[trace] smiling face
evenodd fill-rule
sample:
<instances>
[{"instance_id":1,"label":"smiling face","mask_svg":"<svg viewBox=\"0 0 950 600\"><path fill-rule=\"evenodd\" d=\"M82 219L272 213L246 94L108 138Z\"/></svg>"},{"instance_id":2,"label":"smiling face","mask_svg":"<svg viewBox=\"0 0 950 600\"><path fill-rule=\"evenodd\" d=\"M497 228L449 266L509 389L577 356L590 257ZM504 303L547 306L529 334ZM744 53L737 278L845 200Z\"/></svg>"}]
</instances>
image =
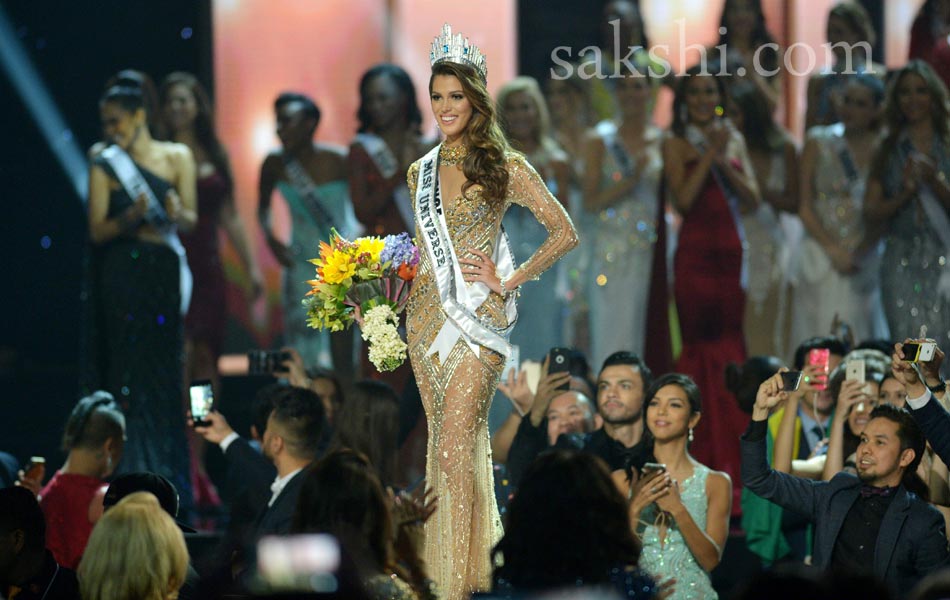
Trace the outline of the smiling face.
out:
<instances>
[{"instance_id":1,"label":"smiling face","mask_svg":"<svg viewBox=\"0 0 950 600\"><path fill-rule=\"evenodd\" d=\"M839 98L837 110L839 117L847 129L862 130L868 129L880 112L874 98L874 92L868 87L852 80L845 88Z\"/></svg>"},{"instance_id":2,"label":"smiling face","mask_svg":"<svg viewBox=\"0 0 950 600\"><path fill-rule=\"evenodd\" d=\"M577 111L581 110L582 100L580 92L570 84L562 80L552 79L547 83L546 98L551 116L556 121L564 121L576 117Z\"/></svg>"},{"instance_id":3,"label":"smiling face","mask_svg":"<svg viewBox=\"0 0 950 600\"><path fill-rule=\"evenodd\" d=\"M930 90L925 80L915 73L906 73L897 84L896 97L899 109L908 124L917 123L930 118L931 108L933 103Z\"/></svg>"},{"instance_id":4,"label":"smiling face","mask_svg":"<svg viewBox=\"0 0 950 600\"><path fill-rule=\"evenodd\" d=\"M162 108L164 116L173 133L192 127L198 114L198 103L190 88L184 84L175 84L169 88Z\"/></svg>"},{"instance_id":5,"label":"smiling face","mask_svg":"<svg viewBox=\"0 0 950 600\"><path fill-rule=\"evenodd\" d=\"M473 109L472 105L463 92L462 83L453 75L441 74L433 76L430 88L430 99L432 112L436 119L439 127L446 137L446 141L451 143L461 138L464 133L473 114Z\"/></svg>"},{"instance_id":6,"label":"smiling face","mask_svg":"<svg viewBox=\"0 0 950 600\"><path fill-rule=\"evenodd\" d=\"M616 85L615 92L617 103L625 117L631 117L642 116L648 109L650 103L652 92L651 80L647 77L637 77L629 76L618 79Z\"/></svg>"},{"instance_id":7,"label":"smiling face","mask_svg":"<svg viewBox=\"0 0 950 600\"><path fill-rule=\"evenodd\" d=\"M629 365L611 365L602 370L598 378L598 393L597 398L598 410L606 423L615 424L624 424L633 422L639 419L642 413L644 389L643 380L639 370Z\"/></svg>"},{"instance_id":8,"label":"smiling face","mask_svg":"<svg viewBox=\"0 0 950 600\"><path fill-rule=\"evenodd\" d=\"M654 397L648 401L646 409L646 424L647 428L656 440L661 442L687 436L690 428L695 427L700 418L700 414L693 414L687 395L684 389L678 385L665 385L658 390Z\"/></svg>"},{"instance_id":9,"label":"smiling face","mask_svg":"<svg viewBox=\"0 0 950 600\"><path fill-rule=\"evenodd\" d=\"M529 140L538 138L540 123L538 107L532 97L527 92L519 91L509 94L503 105L504 117L510 137L516 140Z\"/></svg>"},{"instance_id":10,"label":"smiling face","mask_svg":"<svg viewBox=\"0 0 950 600\"><path fill-rule=\"evenodd\" d=\"M913 461L915 451L908 449L901 451L898 433L899 425L890 419L879 417L870 420L861 436L861 440L856 451L856 464L859 478L864 482L877 487L893 487L900 483L904 469Z\"/></svg>"},{"instance_id":11,"label":"smiling face","mask_svg":"<svg viewBox=\"0 0 950 600\"><path fill-rule=\"evenodd\" d=\"M721 105L722 100L717 83L713 76L694 76L690 77L686 84L684 95L688 114L688 121L701 126L713 120L716 115L716 107Z\"/></svg>"},{"instance_id":12,"label":"smiling face","mask_svg":"<svg viewBox=\"0 0 950 600\"><path fill-rule=\"evenodd\" d=\"M140 129L145 124L145 113L142 109L132 112L125 109L117 103L112 101L103 103L100 107L100 115L104 139L112 142L128 151L136 138Z\"/></svg>"}]
</instances>

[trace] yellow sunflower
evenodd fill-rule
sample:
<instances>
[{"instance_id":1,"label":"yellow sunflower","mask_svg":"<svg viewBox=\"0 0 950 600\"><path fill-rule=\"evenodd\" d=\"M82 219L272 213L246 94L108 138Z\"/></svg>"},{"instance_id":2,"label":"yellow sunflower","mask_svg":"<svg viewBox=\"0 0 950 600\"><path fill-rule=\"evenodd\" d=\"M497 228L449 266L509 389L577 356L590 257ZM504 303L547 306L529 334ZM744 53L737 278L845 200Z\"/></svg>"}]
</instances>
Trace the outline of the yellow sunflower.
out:
<instances>
[{"instance_id":1,"label":"yellow sunflower","mask_svg":"<svg viewBox=\"0 0 950 600\"><path fill-rule=\"evenodd\" d=\"M384 240L375 236L360 237L355 241L357 245L357 250L356 255L358 256L364 253L368 253L371 258L371 262L378 262L380 258L380 255L385 246Z\"/></svg>"}]
</instances>

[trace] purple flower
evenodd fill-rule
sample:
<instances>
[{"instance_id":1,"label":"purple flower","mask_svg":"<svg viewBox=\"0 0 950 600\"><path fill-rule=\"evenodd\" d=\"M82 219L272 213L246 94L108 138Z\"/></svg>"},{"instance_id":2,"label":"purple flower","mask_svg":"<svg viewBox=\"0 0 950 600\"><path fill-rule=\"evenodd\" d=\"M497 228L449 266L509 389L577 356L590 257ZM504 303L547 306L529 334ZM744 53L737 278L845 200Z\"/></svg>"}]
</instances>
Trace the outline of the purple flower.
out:
<instances>
[{"instance_id":1,"label":"purple flower","mask_svg":"<svg viewBox=\"0 0 950 600\"><path fill-rule=\"evenodd\" d=\"M404 263L411 267L419 263L419 252L408 233L403 232L397 235L389 235L384 238L384 248L379 256L382 263L391 262L392 268L397 268Z\"/></svg>"}]
</instances>

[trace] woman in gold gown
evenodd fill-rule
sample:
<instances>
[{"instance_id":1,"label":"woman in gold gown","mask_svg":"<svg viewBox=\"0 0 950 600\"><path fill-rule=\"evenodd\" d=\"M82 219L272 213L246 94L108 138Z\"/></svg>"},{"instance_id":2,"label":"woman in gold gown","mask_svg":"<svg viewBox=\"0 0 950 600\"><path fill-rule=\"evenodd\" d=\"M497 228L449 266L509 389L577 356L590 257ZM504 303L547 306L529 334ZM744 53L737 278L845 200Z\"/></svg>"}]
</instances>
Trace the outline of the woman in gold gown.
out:
<instances>
[{"instance_id":1,"label":"woman in gold gown","mask_svg":"<svg viewBox=\"0 0 950 600\"><path fill-rule=\"evenodd\" d=\"M427 484L439 498L439 510L426 524L425 563L447 599L467 598L472 591L490 588L490 551L503 533L494 497L487 413L510 348L506 338L516 317L514 308L516 288L539 275L579 242L567 213L523 156L511 151L497 123L493 104L487 91L484 56L446 26L432 47L432 73L429 86L432 111L446 140L409 168L408 181L414 205L421 263L407 307L409 353L428 421ZM503 215L512 203L527 207L548 231L548 238L527 261L515 269L501 227Z\"/></svg>"}]
</instances>

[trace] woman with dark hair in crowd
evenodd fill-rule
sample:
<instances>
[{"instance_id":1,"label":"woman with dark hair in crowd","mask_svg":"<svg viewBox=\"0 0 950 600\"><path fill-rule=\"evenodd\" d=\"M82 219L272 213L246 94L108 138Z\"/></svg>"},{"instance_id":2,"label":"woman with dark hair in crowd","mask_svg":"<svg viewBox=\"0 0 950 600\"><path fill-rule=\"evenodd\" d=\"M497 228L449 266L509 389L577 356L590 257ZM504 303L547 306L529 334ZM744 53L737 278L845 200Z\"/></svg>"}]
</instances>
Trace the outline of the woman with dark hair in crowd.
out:
<instances>
[{"instance_id":1,"label":"woman with dark hair in crowd","mask_svg":"<svg viewBox=\"0 0 950 600\"><path fill-rule=\"evenodd\" d=\"M853 74L866 73L884 79L887 73L886 66L872 62L871 50L876 40L876 33L869 15L865 9L858 1L847 0L836 4L830 10L827 22L827 43L833 54L833 64L826 69L812 75L809 80L807 91L806 130L816 125L831 125L839 120L836 111L839 96L844 85Z\"/></svg>"},{"instance_id":2,"label":"woman with dark hair in crowd","mask_svg":"<svg viewBox=\"0 0 950 600\"><path fill-rule=\"evenodd\" d=\"M632 526L636 528L643 543L642 567L656 577L675 577L677 581L672 599L717 598L708 575L720 562L728 535L732 498L732 484L728 474L711 470L689 455L689 444L703 411L699 388L688 376L672 372L657 379L646 393L644 440L650 450L649 462L664 465L650 473L647 466L642 467L639 484L631 486L629 493L631 498L629 513Z\"/></svg>"},{"instance_id":3,"label":"woman with dark hair in crowd","mask_svg":"<svg viewBox=\"0 0 950 600\"><path fill-rule=\"evenodd\" d=\"M403 496L394 499L392 509L372 466L364 455L351 449L342 448L333 451L306 470L290 533L328 533L336 537L347 554L355 561L365 587L371 598L378 600L425 600L437 597L421 554L423 525L435 509L434 499L424 503L422 499Z\"/></svg>"},{"instance_id":4,"label":"woman with dark hair in crowd","mask_svg":"<svg viewBox=\"0 0 950 600\"><path fill-rule=\"evenodd\" d=\"M421 136L422 115L417 103L415 87L408 73L397 65L384 63L374 66L363 74L359 86L360 103L358 111L359 129L351 145L348 160L351 197L357 217L371 235L387 235L410 231L413 223L412 205L405 179L405 174L410 164L431 146Z\"/></svg>"},{"instance_id":5,"label":"woman with dark hair in crowd","mask_svg":"<svg viewBox=\"0 0 950 600\"><path fill-rule=\"evenodd\" d=\"M950 337L950 258L942 262L938 257L950 257L950 221L946 213L950 200L950 119L947 91L928 64L914 59L895 74L890 82L885 103L884 116L887 135L872 159L864 205L864 215L872 226L882 226L885 230L885 248L881 266L881 294L888 327L892 337L917 336L922 334L921 327L926 326L926 335L944 345Z\"/></svg>"},{"instance_id":6,"label":"woman with dark hair in crowd","mask_svg":"<svg viewBox=\"0 0 950 600\"><path fill-rule=\"evenodd\" d=\"M93 526L103 512L102 500L108 485L105 480L114 472L122 456L125 442L125 417L111 395L103 390L79 400L67 421L62 441L63 450L68 453L65 463L40 492L40 503L47 521L46 545L61 566L76 570Z\"/></svg>"},{"instance_id":7,"label":"woman with dark hair in crowd","mask_svg":"<svg viewBox=\"0 0 950 600\"><path fill-rule=\"evenodd\" d=\"M747 346L746 350L751 355L782 355L787 347L789 309L787 299L787 244L780 220L780 212L796 213L798 204L798 152L791 135L775 122L766 97L760 88L746 80L730 86L729 115L735 126L743 135L763 201L756 211L741 216L747 243L749 278L743 327Z\"/></svg>"},{"instance_id":8,"label":"woman with dark hair in crowd","mask_svg":"<svg viewBox=\"0 0 950 600\"><path fill-rule=\"evenodd\" d=\"M683 217L674 258L674 292L682 336L682 349L675 370L693 376L701 390L708 409L694 449L697 459L739 477L739 438L748 420L725 389L722 375L728 362L742 362L746 356L743 323L748 277L742 214L755 211L760 203L759 190L742 136L723 115L726 96L723 78L700 74L700 67L693 67L678 82L673 107L672 133L663 143L665 179L676 209Z\"/></svg>"},{"instance_id":9,"label":"woman with dark hair in crowd","mask_svg":"<svg viewBox=\"0 0 950 600\"><path fill-rule=\"evenodd\" d=\"M146 119L149 129L157 138L163 138L163 124L161 120L157 88L151 77L144 72L132 69L124 69L111 76L106 82L103 92L117 86L135 88L141 90ZM108 146L111 140L104 140L95 143L88 151L88 156L92 158Z\"/></svg>"},{"instance_id":10,"label":"woman with dark hair in crowd","mask_svg":"<svg viewBox=\"0 0 950 600\"><path fill-rule=\"evenodd\" d=\"M98 387L112 392L125 413L129 438L121 471L151 471L169 478L182 494L182 506L191 508L187 442L183 418L183 352L182 321L190 302L192 278L177 230L191 230L197 221L194 159L187 145L153 140L147 124L141 89L119 86L108 89L100 101L100 116L109 145L94 157L89 171L88 227L92 250L96 364L98 368Z\"/></svg>"},{"instance_id":11,"label":"woman with dark hair in crowd","mask_svg":"<svg viewBox=\"0 0 950 600\"><path fill-rule=\"evenodd\" d=\"M642 52L633 58L640 75L627 77L615 81L614 90L619 108L614 119L602 121L589 134L585 151L586 173L583 182L584 211L596 222L593 236L588 240L590 259L585 278L590 310L591 359L594 364L600 364L615 351L626 350L645 357L647 363L663 373L670 368L672 361L669 339L666 264L666 235L665 207L661 191L663 170L662 147L664 132L651 124L659 79L653 77Z\"/></svg>"},{"instance_id":12,"label":"woman with dark hair in crowd","mask_svg":"<svg viewBox=\"0 0 950 600\"><path fill-rule=\"evenodd\" d=\"M570 169L567 156L551 135L550 117L540 88L535 80L529 77L519 77L502 86L495 97L499 121L513 149L524 154L528 161L538 172L551 192L567 209L570 183ZM566 308L561 287L561 264L541 275L539 280L522 292L518 302L534 308L519 315L518 327L512 332L511 343L519 346L521 355L534 360L541 358L552 348L564 345L564 320ZM548 233L527 208L513 204L504 215L503 224L516 260L528 257L542 244Z\"/></svg>"},{"instance_id":13,"label":"woman with dark hair in crowd","mask_svg":"<svg viewBox=\"0 0 950 600\"><path fill-rule=\"evenodd\" d=\"M541 455L528 467L517 491L508 506L504 536L492 552L496 565L494 575L494 592L506 595L531 595L563 589L582 587L589 590L600 587L621 593L625 598L644 599L657 597L657 589L654 581L638 568L642 545L627 521L626 502L612 481L605 462L591 454L569 450L552 450Z\"/></svg>"},{"instance_id":14,"label":"woman with dark hair in crowd","mask_svg":"<svg viewBox=\"0 0 950 600\"><path fill-rule=\"evenodd\" d=\"M197 169L197 189L198 219L195 229L182 237L195 282L195 290L185 323L186 349L186 381L197 379L211 379L218 383L217 360L221 355L227 319L226 302L226 282L218 245L218 227L223 227L237 252L249 276L250 295L255 297L261 293L263 285L260 270L252 253L248 237L235 204L233 178L227 153L215 132L212 102L196 77L188 73L176 72L167 76L161 85L160 96L164 129L169 139L187 145L195 158Z\"/></svg>"},{"instance_id":15,"label":"woman with dark hair in crowd","mask_svg":"<svg viewBox=\"0 0 950 600\"><path fill-rule=\"evenodd\" d=\"M706 50L713 56L719 57L718 47L725 46L725 57L727 64L727 72L753 85L763 97L768 114L772 112L781 100L782 86L782 53L768 29L760 0L725 0L719 26L720 36L715 48Z\"/></svg>"},{"instance_id":16,"label":"woman with dark hair in crowd","mask_svg":"<svg viewBox=\"0 0 950 600\"><path fill-rule=\"evenodd\" d=\"M398 472L398 453L397 438L399 430L399 399L391 386L381 381L363 380L354 384L347 396L346 402L334 420L334 436L330 446L336 448L349 448L367 457L383 485L388 487L397 485Z\"/></svg>"},{"instance_id":17,"label":"woman with dark hair in crowd","mask_svg":"<svg viewBox=\"0 0 950 600\"><path fill-rule=\"evenodd\" d=\"M909 60L920 59L933 65L932 58L934 47L947 37L950 32L950 3L946 0L925 0L919 9L912 26L910 34Z\"/></svg>"},{"instance_id":18,"label":"woman with dark hair in crowd","mask_svg":"<svg viewBox=\"0 0 950 600\"><path fill-rule=\"evenodd\" d=\"M799 340L829 332L836 320L849 324L856 340L887 337L888 333L880 295L880 227L867 227L863 218L864 196L873 152L880 139L884 87L878 78L868 74L859 74L849 79L842 88L837 111L841 121L832 125L814 127L808 132L802 158L800 215L806 234L799 247L795 262L796 285L793 294L793 309L792 339Z\"/></svg>"}]
</instances>

